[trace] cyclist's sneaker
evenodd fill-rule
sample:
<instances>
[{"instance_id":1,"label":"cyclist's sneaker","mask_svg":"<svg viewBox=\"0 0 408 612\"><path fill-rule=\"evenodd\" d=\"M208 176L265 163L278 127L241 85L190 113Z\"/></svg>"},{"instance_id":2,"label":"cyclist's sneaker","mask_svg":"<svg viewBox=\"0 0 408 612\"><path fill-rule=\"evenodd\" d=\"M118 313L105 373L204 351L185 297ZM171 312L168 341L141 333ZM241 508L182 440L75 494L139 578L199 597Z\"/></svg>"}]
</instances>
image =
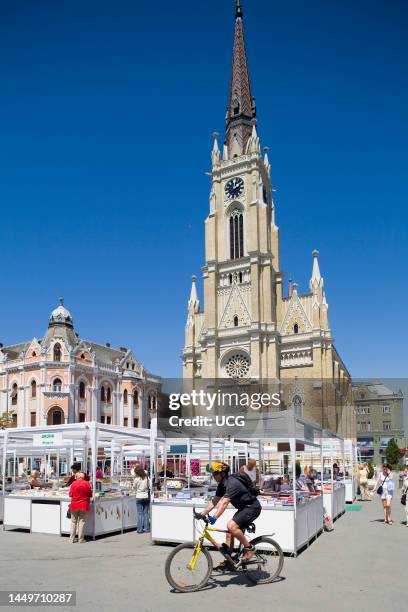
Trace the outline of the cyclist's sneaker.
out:
<instances>
[{"instance_id":1,"label":"cyclist's sneaker","mask_svg":"<svg viewBox=\"0 0 408 612\"><path fill-rule=\"evenodd\" d=\"M250 561L254 556L255 554L255 547L252 545L248 546L250 547L246 547L243 549L242 560L244 562Z\"/></svg>"}]
</instances>

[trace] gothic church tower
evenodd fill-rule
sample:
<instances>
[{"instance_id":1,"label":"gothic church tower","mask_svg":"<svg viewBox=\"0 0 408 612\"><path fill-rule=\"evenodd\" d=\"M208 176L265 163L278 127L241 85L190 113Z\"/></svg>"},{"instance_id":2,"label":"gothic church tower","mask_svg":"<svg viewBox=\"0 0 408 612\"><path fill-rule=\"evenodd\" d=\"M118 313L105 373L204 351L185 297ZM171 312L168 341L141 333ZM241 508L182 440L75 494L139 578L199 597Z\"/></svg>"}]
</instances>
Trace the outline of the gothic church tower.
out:
<instances>
[{"instance_id":1,"label":"gothic church tower","mask_svg":"<svg viewBox=\"0 0 408 612\"><path fill-rule=\"evenodd\" d=\"M226 120L224 144L221 148L215 132L212 154L211 186L208 217L205 222L204 311L200 310L195 277L193 279L188 309L183 356L183 378L193 384L200 379L250 379L263 383L279 379L285 394L285 406L294 409L298 415L320 423L351 438L355 438L355 418L351 406L351 378L335 347L328 319L328 307L318 260L318 251L313 251L313 263L308 293L299 293L297 284L290 281L288 295L283 296L283 277L280 266L279 247L279 231L275 221L275 208L267 149L261 150L245 45L241 1L236 0L235 30L231 78Z\"/></svg>"},{"instance_id":2,"label":"gothic church tower","mask_svg":"<svg viewBox=\"0 0 408 612\"><path fill-rule=\"evenodd\" d=\"M218 134L214 134L214 144L212 154L212 182L210 198L210 211L205 223L206 243L206 262L203 269L205 312L200 314L194 278L189 304L184 355L184 378L254 377L264 379L278 377L278 343L277 324L282 306L282 279L279 263L279 236L272 197L270 166L266 149L262 155L257 130L255 100L252 95L244 37L242 7L237 1L231 81L226 119L225 141L221 151L218 142Z\"/></svg>"}]
</instances>

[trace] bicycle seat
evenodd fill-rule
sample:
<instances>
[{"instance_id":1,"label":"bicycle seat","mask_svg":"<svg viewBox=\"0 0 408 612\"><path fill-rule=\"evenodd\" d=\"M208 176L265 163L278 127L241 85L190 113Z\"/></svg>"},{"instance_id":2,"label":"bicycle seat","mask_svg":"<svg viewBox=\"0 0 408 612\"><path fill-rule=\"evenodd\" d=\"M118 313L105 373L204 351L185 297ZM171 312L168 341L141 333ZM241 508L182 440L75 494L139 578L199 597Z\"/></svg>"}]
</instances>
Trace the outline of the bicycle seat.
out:
<instances>
[{"instance_id":1,"label":"bicycle seat","mask_svg":"<svg viewBox=\"0 0 408 612\"><path fill-rule=\"evenodd\" d=\"M246 531L249 533L255 533L256 531L256 527L254 523L252 523L247 527Z\"/></svg>"}]
</instances>

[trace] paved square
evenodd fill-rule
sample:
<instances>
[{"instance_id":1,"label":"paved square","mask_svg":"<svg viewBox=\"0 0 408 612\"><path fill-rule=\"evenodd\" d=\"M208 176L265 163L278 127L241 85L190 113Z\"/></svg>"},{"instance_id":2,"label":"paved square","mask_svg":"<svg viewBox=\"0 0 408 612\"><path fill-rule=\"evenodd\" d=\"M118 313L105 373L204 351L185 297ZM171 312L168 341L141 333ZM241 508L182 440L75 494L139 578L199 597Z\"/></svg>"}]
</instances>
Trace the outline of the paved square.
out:
<instances>
[{"instance_id":1,"label":"paved square","mask_svg":"<svg viewBox=\"0 0 408 612\"><path fill-rule=\"evenodd\" d=\"M149 537L134 532L102 539L82 545L69 543L67 538L0 531L0 590L10 589L77 590L77 612L120 610L128 611L197 610L228 610L278 609L282 611L293 611L301 609L334 612L347 610L401 612L407 610L407 574L408 528L402 524L405 514L397 493L394 503L394 526L386 526L381 522L382 512L378 498L362 504L362 511L348 512L335 523L335 531L324 534L296 559L286 557L282 580L270 585L251 586L241 575L216 575L207 590L192 594L172 593L164 577L164 563L169 550L169 546L151 546Z\"/></svg>"}]
</instances>

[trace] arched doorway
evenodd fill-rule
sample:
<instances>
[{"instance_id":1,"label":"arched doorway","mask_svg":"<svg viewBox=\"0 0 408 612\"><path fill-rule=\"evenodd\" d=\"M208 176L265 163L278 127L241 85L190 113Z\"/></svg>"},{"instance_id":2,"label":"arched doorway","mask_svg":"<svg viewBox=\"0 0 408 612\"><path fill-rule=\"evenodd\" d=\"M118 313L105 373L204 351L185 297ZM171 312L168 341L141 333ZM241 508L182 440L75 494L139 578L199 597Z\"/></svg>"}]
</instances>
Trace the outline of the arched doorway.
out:
<instances>
[{"instance_id":1,"label":"arched doorway","mask_svg":"<svg viewBox=\"0 0 408 612\"><path fill-rule=\"evenodd\" d=\"M59 425L64 423L64 414L62 409L58 407L53 407L55 408L50 409L47 416L47 425Z\"/></svg>"}]
</instances>

